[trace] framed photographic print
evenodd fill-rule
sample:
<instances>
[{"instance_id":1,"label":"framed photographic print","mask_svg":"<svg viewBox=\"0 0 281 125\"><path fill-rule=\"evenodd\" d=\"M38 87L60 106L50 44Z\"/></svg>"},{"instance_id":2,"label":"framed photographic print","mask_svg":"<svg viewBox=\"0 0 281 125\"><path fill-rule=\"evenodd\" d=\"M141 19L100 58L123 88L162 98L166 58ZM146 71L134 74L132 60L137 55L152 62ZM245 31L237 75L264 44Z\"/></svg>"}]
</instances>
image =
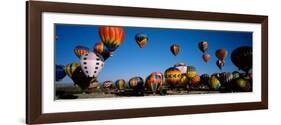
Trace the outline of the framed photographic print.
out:
<instances>
[{"instance_id":1,"label":"framed photographic print","mask_svg":"<svg viewBox=\"0 0 281 125\"><path fill-rule=\"evenodd\" d=\"M30 124L41 123L67 122L93 120L158 116L188 114L245 110L268 109L268 16L218 13L140 8L94 5L66 3L27 1L27 65L26 122Z\"/></svg>"}]
</instances>

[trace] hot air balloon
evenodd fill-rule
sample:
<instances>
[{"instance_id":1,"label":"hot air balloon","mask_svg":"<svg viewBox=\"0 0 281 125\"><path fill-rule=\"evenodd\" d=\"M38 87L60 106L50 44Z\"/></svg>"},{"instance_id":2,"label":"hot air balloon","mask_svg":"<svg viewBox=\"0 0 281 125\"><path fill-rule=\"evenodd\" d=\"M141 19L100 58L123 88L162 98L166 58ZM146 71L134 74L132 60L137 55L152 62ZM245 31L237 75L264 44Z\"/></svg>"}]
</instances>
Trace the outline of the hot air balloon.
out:
<instances>
[{"instance_id":1,"label":"hot air balloon","mask_svg":"<svg viewBox=\"0 0 281 125\"><path fill-rule=\"evenodd\" d=\"M232 73L228 72L224 72L220 74L220 79L222 83L230 83L233 78L233 77Z\"/></svg>"},{"instance_id":2,"label":"hot air balloon","mask_svg":"<svg viewBox=\"0 0 281 125\"><path fill-rule=\"evenodd\" d=\"M215 90L219 90L221 86L220 82L215 76L211 76L210 81L209 79L209 84L210 88L211 88Z\"/></svg>"},{"instance_id":3,"label":"hot air balloon","mask_svg":"<svg viewBox=\"0 0 281 125\"><path fill-rule=\"evenodd\" d=\"M207 63L209 61L210 57L210 55L206 53L205 55L204 53L202 57L204 61L205 62Z\"/></svg>"},{"instance_id":4,"label":"hot air balloon","mask_svg":"<svg viewBox=\"0 0 281 125\"><path fill-rule=\"evenodd\" d=\"M251 91L251 83L249 82L250 81L243 78L240 78L236 80L236 83L238 90L243 91Z\"/></svg>"},{"instance_id":5,"label":"hot air balloon","mask_svg":"<svg viewBox=\"0 0 281 125\"><path fill-rule=\"evenodd\" d=\"M232 71L233 79L236 79L240 77L240 73L238 71L234 71L233 73Z\"/></svg>"},{"instance_id":6,"label":"hot air balloon","mask_svg":"<svg viewBox=\"0 0 281 125\"><path fill-rule=\"evenodd\" d=\"M71 79L72 77L72 75L76 69L76 68L80 67L80 64L76 62L69 64L68 63L65 68L65 72Z\"/></svg>"},{"instance_id":7,"label":"hot air balloon","mask_svg":"<svg viewBox=\"0 0 281 125\"><path fill-rule=\"evenodd\" d=\"M232 61L235 66L236 66L240 69L247 73L248 73L251 68L252 70L252 47L247 46L243 46L243 47L236 48L233 52L232 50L231 59Z\"/></svg>"},{"instance_id":8,"label":"hot air balloon","mask_svg":"<svg viewBox=\"0 0 281 125\"><path fill-rule=\"evenodd\" d=\"M186 75L184 74L183 73L179 82L179 86L183 87L187 87L185 86L187 85L189 81Z\"/></svg>"},{"instance_id":9,"label":"hot air balloon","mask_svg":"<svg viewBox=\"0 0 281 125\"><path fill-rule=\"evenodd\" d=\"M81 67L86 76L91 77L97 77L97 76L102 69L104 65L104 61L103 58L93 52L89 52L89 53L82 56L81 57L80 61L81 65Z\"/></svg>"},{"instance_id":10,"label":"hot air balloon","mask_svg":"<svg viewBox=\"0 0 281 125\"><path fill-rule=\"evenodd\" d=\"M106 89L111 89L113 86L113 82L109 80L105 81L103 83L103 88Z\"/></svg>"},{"instance_id":11,"label":"hot air balloon","mask_svg":"<svg viewBox=\"0 0 281 125\"><path fill-rule=\"evenodd\" d=\"M148 40L148 36L145 34L141 33L137 33L135 36L135 39L140 48L143 48L147 42Z\"/></svg>"},{"instance_id":12,"label":"hot air balloon","mask_svg":"<svg viewBox=\"0 0 281 125\"><path fill-rule=\"evenodd\" d=\"M140 77L134 77L130 79L129 82L128 81L130 87L136 91L142 91L144 87L144 80Z\"/></svg>"},{"instance_id":13,"label":"hot air balloon","mask_svg":"<svg viewBox=\"0 0 281 125\"><path fill-rule=\"evenodd\" d=\"M110 26L101 26L99 29L99 33L102 43L104 43L104 44L108 49L108 50L112 52L116 50L120 45L123 42L124 38L124 34L125 34L123 29L122 27Z\"/></svg>"},{"instance_id":14,"label":"hot air balloon","mask_svg":"<svg viewBox=\"0 0 281 125\"><path fill-rule=\"evenodd\" d=\"M225 48L223 48L216 50L216 54L215 52L217 58L222 61L226 58L228 52L227 51Z\"/></svg>"},{"instance_id":15,"label":"hot air balloon","mask_svg":"<svg viewBox=\"0 0 281 125\"><path fill-rule=\"evenodd\" d=\"M221 71L223 66L224 66L224 62L220 60L217 60L216 63L217 66Z\"/></svg>"},{"instance_id":16,"label":"hot air balloon","mask_svg":"<svg viewBox=\"0 0 281 125\"><path fill-rule=\"evenodd\" d=\"M200 50L204 53L207 51L208 47L208 42L206 41L202 41L200 42L199 42L198 46Z\"/></svg>"},{"instance_id":17,"label":"hot air balloon","mask_svg":"<svg viewBox=\"0 0 281 125\"><path fill-rule=\"evenodd\" d=\"M191 66L187 66L187 70L186 74L188 79L190 79L194 77L195 75L196 77L196 71L195 67Z\"/></svg>"},{"instance_id":18,"label":"hot air balloon","mask_svg":"<svg viewBox=\"0 0 281 125\"><path fill-rule=\"evenodd\" d=\"M76 46L74 50L75 55L79 58L83 55L86 54L90 53L89 52L89 48L82 46L78 45L80 46Z\"/></svg>"},{"instance_id":19,"label":"hot air balloon","mask_svg":"<svg viewBox=\"0 0 281 125\"><path fill-rule=\"evenodd\" d=\"M176 64L175 63L174 67L180 70L182 74L185 74L187 71L187 65L185 63L181 62Z\"/></svg>"},{"instance_id":20,"label":"hot air balloon","mask_svg":"<svg viewBox=\"0 0 281 125\"><path fill-rule=\"evenodd\" d=\"M160 74L159 75L156 71L155 73L151 73L146 79L146 83L145 84L147 85L145 85L147 89L152 91L154 95L155 95L157 91L158 91L160 87L163 82L163 77L162 73Z\"/></svg>"},{"instance_id":21,"label":"hot air balloon","mask_svg":"<svg viewBox=\"0 0 281 125\"><path fill-rule=\"evenodd\" d=\"M165 72L164 74L165 74L166 81L169 85L170 83L171 88L174 88L176 84L180 81L181 77L181 71L174 67L170 67L172 68L168 68Z\"/></svg>"},{"instance_id":22,"label":"hot air balloon","mask_svg":"<svg viewBox=\"0 0 281 125\"><path fill-rule=\"evenodd\" d=\"M115 84L116 87L119 92L124 92L125 86L125 80L121 79L120 79L116 81Z\"/></svg>"},{"instance_id":23,"label":"hot air balloon","mask_svg":"<svg viewBox=\"0 0 281 125\"><path fill-rule=\"evenodd\" d=\"M205 85L209 85L208 84L210 77L208 74L203 74L200 76L201 84Z\"/></svg>"},{"instance_id":24,"label":"hot air balloon","mask_svg":"<svg viewBox=\"0 0 281 125\"><path fill-rule=\"evenodd\" d=\"M192 78L190 82L191 86L197 86L200 82L200 76L196 75L193 77Z\"/></svg>"},{"instance_id":25,"label":"hot air balloon","mask_svg":"<svg viewBox=\"0 0 281 125\"><path fill-rule=\"evenodd\" d=\"M64 70L64 66L62 65L57 65L56 63L56 70L55 68L56 74L56 81L61 81L66 75L65 71Z\"/></svg>"},{"instance_id":26,"label":"hot air balloon","mask_svg":"<svg viewBox=\"0 0 281 125\"><path fill-rule=\"evenodd\" d=\"M90 83L96 80L96 78L94 77L87 77L83 72L80 66L76 68L72 75L72 79L75 84L79 86L82 90L83 91L84 91L89 87Z\"/></svg>"},{"instance_id":27,"label":"hot air balloon","mask_svg":"<svg viewBox=\"0 0 281 125\"><path fill-rule=\"evenodd\" d=\"M102 42L98 43L96 43L93 48L94 52L97 54L99 54L103 57L104 61L110 57L111 55L112 57L112 52L111 52L106 48Z\"/></svg>"},{"instance_id":28,"label":"hot air balloon","mask_svg":"<svg viewBox=\"0 0 281 125\"><path fill-rule=\"evenodd\" d=\"M174 45L171 45L170 50L174 56L178 56L176 55L178 54L180 50L180 46L176 44L172 44Z\"/></svg>"}]
</instances>

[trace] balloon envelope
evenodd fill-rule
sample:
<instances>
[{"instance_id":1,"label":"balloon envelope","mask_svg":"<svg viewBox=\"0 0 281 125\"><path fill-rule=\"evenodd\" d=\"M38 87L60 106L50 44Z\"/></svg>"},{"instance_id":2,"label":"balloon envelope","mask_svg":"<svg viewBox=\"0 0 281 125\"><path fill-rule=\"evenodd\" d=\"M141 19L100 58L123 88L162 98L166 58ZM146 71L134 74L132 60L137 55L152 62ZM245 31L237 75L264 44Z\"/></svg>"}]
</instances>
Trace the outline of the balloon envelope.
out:
<instances>
[{"instance_id":1,"label":"balloon envelope","mask_svg":"<svg viewBox=\"0 0 281 125\"><path fill-rule=\"evenodd\" d=\"M182 74L185 74L187 71L187 65L185 63L181 62L176 64L175 63L174 67L180 70Z\"/></svg>"},{"instance_id":2,"label":"balloon envelope","mask_svg":"<svg viewBox=\"0 0 281 125\"><path fill-rule=\"evenodd\" d=\"M116 81L115 84L116 88L119 90L124 90L125 86L125 80L121 79L120 79Z\"/></svg>"},{"instance_id":3,"label":"balloon envelope","mask_svg":"<svg viewBox=\"0 0 281 125\"><path fill-rule=\"evenodd\" d=\"M93 48L93 49L96 54L100 54L103 58L104 61L107 59L111 56L113 56L111 54L113 53L111 52L106 48L102 42L99 43L96 43Z\"/></svg>"},{"instance_id":4,"label":"balloon envelope","mask_svg":"<svg viewBox=\"0 0 281 125\"><path fill-rule=\"evenodd\" d=\"M57 65L56 63L56 81L61 81L66 75L65 71L64 70L64 66L62 65Z\"/></svg>"},{"instance_id":5,"label":"balloon envelope","mask_svg":"<svg viewBox=\"0 0 281 125\"><path fill-rule=\"evenodd\" d=\"M226 57L228 52L227 51L225 48L223 48L216 50L216 54L215 52L217 58L220 60L224 60Z\"/></svg>"},{"instance_id":6,"label":"balloon envelope","mask_svg":"<svg viewBox=\"0 0 281 125\"><path fill-rule=\"evenodd\" d=\"M140 77L134 77L129 80L129 85L132 89L137 90L142 90L144 87L144 80Z\"/></svg>"},{"instance_id":7,"label":"balloon envelope","mask_svg":"<svg viewBox=\"0 0 281 125\"><path fill-rule=\"evenodd\" d=\"M171 45L170 50L174 56L178 55L178 54L180 50L180 46L176 44L172 44L174 45Z\"/></svg>"},{"instance_id":8,"label":"balloon envelope","mask_svg":"<svg viewBox=\"0 0 281 125\"><path fill-rule=\"evenodd\" d=\"M101 26L99 29L99 33L101 40L108 49L110 51L115 51L120 45L123 42L124 38L124 34L125 34L123 29L122 27L110 26Z\"/></svg>"},{"instance_id":9,"label":"balloon envelope","mask_svg":"<svg viewBox=\"0 0 281 125\"><path fill-rule=\"evenodd\" d=\"M147 42L148 40L148 36L146 34L142 33L138 33L135 35L135 39L140 48L143 48Z\"/></svg>"},{"instance_id":10,"label":"balloon envelope","mask_svg":"<svg viewBox=\"0 0 281 125\"><path fill-rule=\"evenodd\" d=\"M106 81L104 81L103 84L103 88L112 88L113 86L113 82L108 80Z\"/></svg>"},{"instance_id":11,"label":"balloon envelope","mask_svg":"<svg viewBox=\"0 0 281 125\"><path fill-rule=\"evenodd\" d=\"M205 55L204 53L202 57L204 61L205 62L207 63L210 59L210 55L206 53Z\"/></svg>"},{"instance_id":12,"label":"balloon envelope","mask_svg":"<svg viewBox=\"0 0 281 125\"><path fill-rule=\"evenodd\" d=\"M83 55L89 53L89 48L82 46L79 45L75 47L74 51L75 55L79 58Z\"/></svg>"},{"instance_id":13,"label":"balloon envelope","mask_svg":"<svg viewBox=\"0 0 281 125\"><path fill-rule=\"evenodd\" d=\"M170 68L169 68L166 70L164 74L165 74L166 82L171 85L173 86L179 82L181 78L181 74L180 70L176 69L178 68L172 67Z\"/></svg>"},{"instance_id":14,"label":"balloon envelope","mask_svg":"<svg viewBox=\"0 0 281 125\"><path fill-rule=\"evenodd\" d=\"M72 76L72 79L74 82L76 84L83 90L87 89L89 87L90 83L96 79L95 77L87 77L83 72L81 68L82 67L77 67Z\"/></svg>"},{"instance_id":15,"label":"balloon envelope","mask_svg":"<svg viewBox=\"0 0 281 125\"><path fill-rule=\"evenodd\" d=\"M80 67L80 64L76 62L69 64L68 63L65 68L65 72L72 80L72 75L77 68Z\"/></svg>"},{"instance_id":16,"label":"balloon envelope","mask_svg":"<svg viewBox=\"0 0 281 125\"><path fill-rule=\"evenodd\" d=\"M216 63L217 66L221 71L223 66L224 66L224 62L220 60L217 60Z\"/></svg>"},{"instance_id":17,"label":"balloon envelope","mask_svg":"<svg viewBox=\"0 0 281 125\"><path fill-rule=\"evenodd\" d=\"M146 81L145 85L148 90L150 90L154 93L160 88L162 83L163 83L163 77L162 73L160 74L157 73L157 72L153 72L155 73L151 73L146 79Z\"/></svg>"},{"instance_id":18,"label":"balloon envelope","mask_svg":"<svg viewBox=\"0 0 281 125\"><path fill-rule=\"evenodd\" d=\"M247 73L248 73L251 68L252 70L252 47L247 46L243 46L243 47L236 48L233 52L232 50L231 59L232 61L235 66L244 71Z\"/></svg>"},{"instance_id":19,"label":"balloon envelope","mask_svg":"<svg viewBox=\"0 0 281 125\"><path fill-rule=\"evenodd\" d=\"M81 67L86 76L91 77L97 77L97 76L99 73L103 68L104 64L104 62L103 58L93 52L89 52L89 53L82 56L81 55L80 64L81 62Z\"/></svg>"},{"instance_id":20,"label":"balloon envelope","mask_svg":"<svg viewBox=\"0 0 281 125\"><path fill-rule=\"evenodd\" d=\"M200 42L199 42L198 46L200 50L204 53L207 51L208 47L208 42L206 41L202 41Z\"/></svg>"}]
</instances>

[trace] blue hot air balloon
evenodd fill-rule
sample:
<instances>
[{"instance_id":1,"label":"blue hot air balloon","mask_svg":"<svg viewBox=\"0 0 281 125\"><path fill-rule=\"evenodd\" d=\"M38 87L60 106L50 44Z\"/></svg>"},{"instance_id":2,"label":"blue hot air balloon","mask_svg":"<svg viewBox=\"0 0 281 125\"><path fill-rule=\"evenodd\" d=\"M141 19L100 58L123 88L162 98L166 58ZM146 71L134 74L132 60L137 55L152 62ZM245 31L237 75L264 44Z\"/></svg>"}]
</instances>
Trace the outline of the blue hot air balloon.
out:
<instances>
[{"instance_id":1,"label":"blue hot air balloon","mask_svg":"<svg viewBox=\"0 0 281 125\"><path fill-rule=\"evenodd\" d=\"M62 65L57 65L56 63L56 81L61 81L66 75L65 71L64 70L64 66Z\"/></svg>"}]
</instances>

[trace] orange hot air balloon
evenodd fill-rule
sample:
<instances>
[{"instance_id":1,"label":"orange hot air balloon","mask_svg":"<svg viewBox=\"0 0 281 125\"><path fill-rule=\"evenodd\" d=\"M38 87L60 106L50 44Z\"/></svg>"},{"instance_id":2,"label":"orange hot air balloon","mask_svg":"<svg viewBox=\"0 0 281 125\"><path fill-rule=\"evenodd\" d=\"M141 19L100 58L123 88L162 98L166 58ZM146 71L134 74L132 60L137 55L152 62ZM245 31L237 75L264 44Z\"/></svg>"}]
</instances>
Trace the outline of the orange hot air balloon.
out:
<instances>
[{"instance_id":1,"label":"orange hot air balloon","mask_svg":"<svg viewBox=\"0 0 281 125\"><path fill-rule=\"evenodd\" d=\"M202 57L205 63L206 62L207 63L209 61L210 57L210 55L206 53L206 55L205 53Z\"/></svg>"},{"instance_id":2,"label":"orange hot air balloon","mask_svg":"<svg viewBox=\"0 0 281 125\"><path fill-rule=\"evenodd\" d=\"M178 56L176 55L178 54L180 50L180 46L176 44L172 44L174 45L171 45L170 50L174 56Z\"/></svg>"},{"instance_id":3,"label":"orange hot air balloon","mask_svg":"<svg viewBox=\"0 0 281 125\"><path fill-rule=\"evenodd\" d=\"M77 57L80 58L82 55L90 53L89 52L89 48L82 46L79 45L75 47L74 52Z\"/></svg>"},{"instance_id":4,"label":"orange hot air balloon","mask_svg":"<svg viewBox=\"0 0 281 125\"><path fill-rule=\"evenodd\" d=\"M195 76L191 79L190 84L193 86L197 86L200 82L200 77L201 76L197 75Z\"/></svg>"},{"instance_id":5,"label":"orange hot air balloon","mask_svg":"<svg viewBox=\"0 0 281 125\"><path fill-rule=\"evenodd\" d=\"M220 60L224 60L226 57L228 52L227 51L225 48L223 48L216 50L216 54L215 52L217 58Z\"/></svg>"},{"instance_id":6,"label":"orange hot air balloon","mask_svg":"<svg viewBox=\"0 0 281 125\"><path fill-rule=\"evenodd\" d=\"M122 27L112 26L101 26L99 29L99 33L101 40L108 49L110 51L115 51L120 45L123 42L124 38L124 34L125 34L123 29Z\"/></svg>"},{"instance_id":7,"label":"orange hot air balloon","mask_svg":"<svg viewBox=\"0 0 281 125\"><path fill-rule=\"evenodd\" d=\"M112 57L112 52L111 52L106 48L102 42L98 42L100 43L96 43L93 48L93 49L96 54L100 54L103 58L105 60L107 60L111 55Z\"/></svg>"}]
</instances>

